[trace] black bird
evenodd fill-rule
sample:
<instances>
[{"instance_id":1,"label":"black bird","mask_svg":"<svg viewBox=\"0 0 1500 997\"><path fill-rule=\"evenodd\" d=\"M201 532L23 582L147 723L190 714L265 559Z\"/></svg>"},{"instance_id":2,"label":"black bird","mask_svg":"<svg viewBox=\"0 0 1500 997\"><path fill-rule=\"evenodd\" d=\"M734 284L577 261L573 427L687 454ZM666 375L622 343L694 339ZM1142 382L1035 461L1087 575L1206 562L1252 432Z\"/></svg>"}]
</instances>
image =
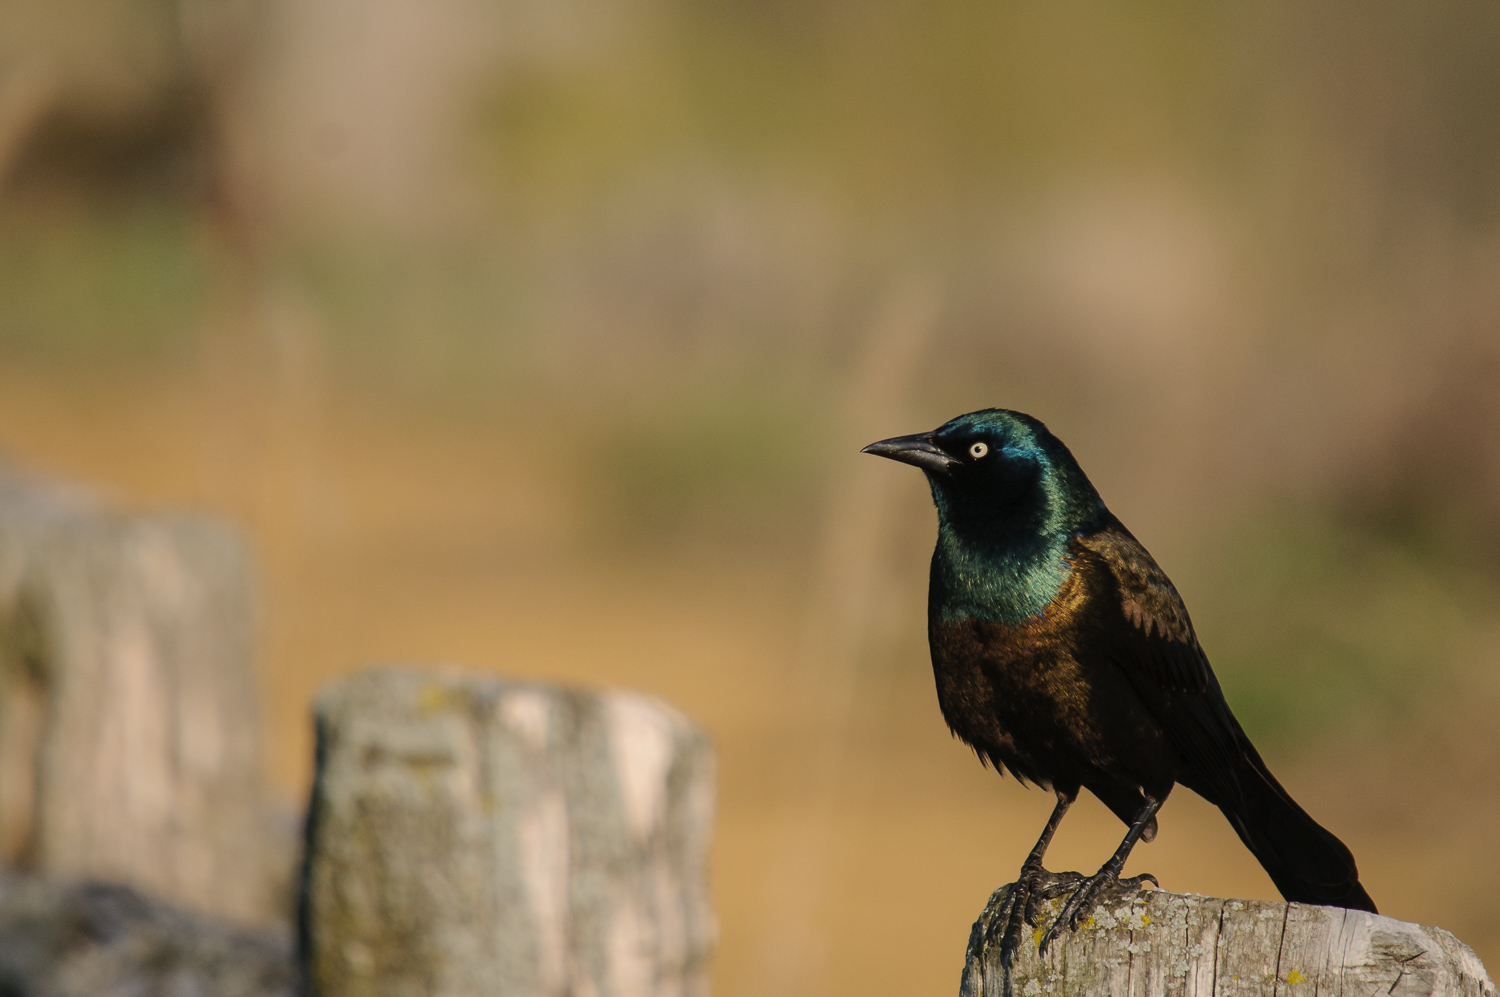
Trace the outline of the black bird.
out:
<instances>
[{"instance_id":1,"label":"black bird","mask_svg":"<svg viewBox=\"0 0 1500 997\"><path fill-rule=\"evenodd\" d=\"M1154 838L1157 812L1177 782L1218 806L1287 900L1376 912L1346 845L1312 819L1274 778L1229 709L1178 593L1152 556L1107 508L1067 447L1033 416L992 408L958 417L931 432L879 441L862 451L918 466L929 480L940 524L929 580L928 633L939 703L950 729L997 770L1053 790L1058 803L991 927L1001 938L1003 964L1008 967L1026 922L1036 923L1039 898L1073 893L1039 944L1043 954L1065 925L1075 930L1102 890L1156 880L1148 875L1121 882L1118 877L1135 842ZM1130 828L1113 856L1092 877L1047 873L1041 864L1050 840L1081 788L1088 788Z\"/></svg>"}]
</instances>

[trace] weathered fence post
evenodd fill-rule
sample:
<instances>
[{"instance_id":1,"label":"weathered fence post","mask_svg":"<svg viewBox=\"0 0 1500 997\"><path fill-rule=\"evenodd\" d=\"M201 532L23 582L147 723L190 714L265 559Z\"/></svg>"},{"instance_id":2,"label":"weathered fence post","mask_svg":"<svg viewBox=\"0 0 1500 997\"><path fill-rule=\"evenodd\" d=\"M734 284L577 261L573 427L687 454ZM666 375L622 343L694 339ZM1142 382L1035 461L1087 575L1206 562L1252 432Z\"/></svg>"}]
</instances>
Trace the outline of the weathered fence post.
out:
<instances>
[{"instance_id":1,"label":"weathered fence post","mask_svg":"<svg viewBox=\"0 0 1500 997\"><path fill-rule=\"evenodd\" d=\"M707 994L707 963L716 931L705 884L714 794L714 755L705 737L680 714L654 699L622 691L579 692L492 679L373 670L327 689L317 702L317 771L310 813L301 928L305 969L312 992L321 997L456 997L594 994L604 997L693 996Z\"/></svg>"},{"instance_id":2,"label":"weathered fence post","mask_svg":"<svg viewBox=\"0 0 1500 997\"><path fill-rule=\"evenodd\" d=\"M1226 900L1156 891L1125 894L1101 902L1077 932L1063 934L1042 960L1032 939L1018 950L1007 989L998 946L985 943L991 917L1009 886L996 891L971 932L960 997L1045 996L1064 997L1215 997L1496 997L1496 988L1477 956L1449 932L1358 911L1277 902ZM1054 899L1040 921L1046 926L1063 901Z\"/></svg>"},{"instance_id":3,"label":"weathered fence post","mask_svg":"<svg viewBox=\"0 0 1500 997\"><path fill-rule=\"evenodd\" d=\"M300 997L296 967L285 931L262 931L185 911L122 885L60 881L37 876L0 873L0 977L6 994L36 997Z\"/></svg>"},{"instance_id":4,"label":"weathered fence post","mask_svg":"<svg viewBox=\"0 0 1500 997\"><path fill-rule=\"evenodd\" d=\"M193 909L249 921L265 921L277 914L277 879L263 804L253 663L255 610L247 554L236 533L218 522L181 514L116 515L104 511L79 493L32 480L0 466L0 864L62 878L114 881Z\"/></svg>"}]
</instances>

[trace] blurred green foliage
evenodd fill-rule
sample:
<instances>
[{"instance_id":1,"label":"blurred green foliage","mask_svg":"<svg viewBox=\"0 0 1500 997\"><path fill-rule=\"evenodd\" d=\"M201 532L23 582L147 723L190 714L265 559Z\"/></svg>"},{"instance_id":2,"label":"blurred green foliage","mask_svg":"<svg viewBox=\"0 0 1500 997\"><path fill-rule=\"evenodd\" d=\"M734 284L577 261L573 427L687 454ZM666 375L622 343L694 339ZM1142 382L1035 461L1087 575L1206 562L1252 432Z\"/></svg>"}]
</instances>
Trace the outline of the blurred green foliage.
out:
<instances>
[{"instance_id":1,"label":"blurred green foliage","mask_svg":"<svg viewBox=\"0 0 1500 997\"><path fill-rule=\"evenodd\" d=\"M49 214L11 211L0 213L0 351L8 355L80 363L147 363L179 359L194 345L201 329L201 311L210 278L209 264L200 249L194 216L175 205L138 205L125 208L98 211L60 221Z\"/></svg>"},{"instance_id":2,"label":"blurred green foliage","mask_svg":"<svg viewBox=\"0 0 1500 997\"><path fill-rule=\"evenodd\" d=\"M1484 663L1470 659L1477 639L1500 623L1500 577L1438 547L1404 543L1313 504L1278 508L1224 536L1192 604L1198 630L1235 713L1254 738L1282 744L1306 744L1355 735L1393 735L1426 705L1465 697L1464 689L1477 690Z\"/></svg>"},{"instance_id":3,"label":"blurred green foliage","mask_svg":"<svg viewBox=\"0 0 1500 997\"><path fill-rule=\"evenodd\" d=\"M315 326L305 331L342 376L420 399L430 405L477 407L500 411L536 398L525 386L537 373L535 344L522 326L519 274L502 249L489 245L409 246L378 241L332 240L298 247L276 261L280 276L305 295Z\"/></svg>"},{"instance_id":4,"label":"blurred green foliage","mask_svg":"<svg viewBox=\"0 0 1500 997\"><path fill-rule=\"evenodd\" d=\"M672 157L706 156L736 175L789 172L844 208L847 220L911 235L935 224L960 225L973 208L1087 174L1131 174L1166 169L1192 183L1227 184L1240 196L1265 196L1267 181L1330 193L1355 163L1379 183L1414 186L1470 219L1490 219L1497 197L1492 179L1500 144L1489 118L1500 94L1493 47L1500 35L1500 13L1482 0L1451 0L1419 9L1395 2L1297 4L1286 2L1208 6L1163 0L1147 3L999 5L971 0L790 3L753 0L678 2L636 6L625 30L584 58L525 65L501 73L478 121L500 169L500 196L513 205L593 206Z\"/></svg>"},{"instance_id":5,"label":"blurred green foliage","mask_svg":"<svg viewBox=\"0 0 1500 997\"><path fill-rule=\"evenodd\" d=\"M671 162L703 160L738 178L788 178L814 186L847 223L907 239L933 227L962 226L973 207L1084 171L1130 171L1192 157L1225 137L1220 105L1233 84L1223 13L1183 3L1011 6L956 0L931 5L889 0L862 4L714 1L639 7L630 28L591 58L511 68L500 75L479 117L502 200L518 215L548 207L588 211Z\"/></svg>"},{"instance_id":6,"label":"blurred green foliage","mask_svg":"<svg viewBox=\"0 0 1500 997\"><path fill-rule=\"evenodd\" d=\"M661 402L620 413L618 418L589 420L596 433L580 427L596 541L603 545L632 547L645 544L679 550L684 544L702 544L794 556L811 541L822 475L818 458L822 422L810 407L797 407L784 400L719 395Z\"/></svg>"}]
</instances>

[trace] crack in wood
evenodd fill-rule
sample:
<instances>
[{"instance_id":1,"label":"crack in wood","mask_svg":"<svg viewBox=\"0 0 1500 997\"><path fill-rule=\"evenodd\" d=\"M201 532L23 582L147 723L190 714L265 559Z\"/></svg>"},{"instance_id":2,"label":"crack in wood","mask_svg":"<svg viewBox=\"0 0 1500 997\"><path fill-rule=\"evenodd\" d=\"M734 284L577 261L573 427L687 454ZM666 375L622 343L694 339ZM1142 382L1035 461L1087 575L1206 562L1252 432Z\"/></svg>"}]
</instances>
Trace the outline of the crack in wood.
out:
<instances>
[{"instance_id":1,"label":"crack in wood","mask_svg":"<svg viewBox=\"0 0 1500 997\"><path fill-rule=\"evenodd\" d=\"M1273 974L1273 995L1279 993L1281 989L1281 962L1285 947L1288 920L1292 905L1288 903L1283 911L1282 924L1278 939L1278 945Z\"/></svg>"},{"instance_id":2,"label":"crack in wood","mask_svg":"<svg viewBox=\"0 0 1500 997\"><path fill-rule=\"evenodd\" d=\"M1218 991L1219 969L1219 950L1224 928L1224 919L1227 903L1221 903L1217 921L1217 927L1214 939L1214 949L1211 982L1210 997L1217 997Z\"/></svg>"},{"instance_id":3,"label":"crack in wood","mask_svg":"<svg viewBox=\"0 0 1500 997\"><path fill-rule=\"evenodd\" d=\"M1343 995L1345 987L1345 978L1348 961L1349 948L1353 937L1350 929L1348 912L1346 910L1342 923L1342 931L1344 943L1341 953L1341 959L1339 967L1339 997Z\"/></svg>"}]
</instances>

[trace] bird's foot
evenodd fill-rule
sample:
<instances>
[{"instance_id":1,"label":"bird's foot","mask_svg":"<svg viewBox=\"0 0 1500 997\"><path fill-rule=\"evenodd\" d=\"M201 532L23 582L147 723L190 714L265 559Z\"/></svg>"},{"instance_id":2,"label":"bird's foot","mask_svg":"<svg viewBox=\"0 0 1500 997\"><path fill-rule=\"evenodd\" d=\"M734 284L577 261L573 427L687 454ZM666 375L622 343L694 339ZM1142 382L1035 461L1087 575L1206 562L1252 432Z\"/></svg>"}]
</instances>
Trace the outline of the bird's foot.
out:
<instances>
[{"instance_id":1,"label":"bird's foot","mask_svg":"<svg viewBox=\"0 0 1500 997\"><path fill-rule=\"evenodd\" d=\"M1050 945L1065 930L1077 930L1082 923L1086 912L1092 910L1098 900L1105 897L1113 898L1131 895L1144 888L1144 883L1149 882L1158 889L1159 883L1154 875L1147 873L1121 880L1116 871L1106 867L1083 881L1072 894L1040 941L1039 954L1044 957Z\"/></svg>"},{"instance_id":2,"label":"bird's foot","mask_svg":"<svg viewBox=\"0 0 1500 997\"><path fill-rule=\"evenodd\" d=\"M1083 874L1075 872L1052 873L1035 864L1027 863L1015 883L1003 894L991 899L990 907L983 914L987 921L985 940L986 948L999 944L1002 964L1008 974L1015 954L1028 926L1037 926L1040 903L1068 894L1084 881Z\"/></svg>"}]
</instances>

